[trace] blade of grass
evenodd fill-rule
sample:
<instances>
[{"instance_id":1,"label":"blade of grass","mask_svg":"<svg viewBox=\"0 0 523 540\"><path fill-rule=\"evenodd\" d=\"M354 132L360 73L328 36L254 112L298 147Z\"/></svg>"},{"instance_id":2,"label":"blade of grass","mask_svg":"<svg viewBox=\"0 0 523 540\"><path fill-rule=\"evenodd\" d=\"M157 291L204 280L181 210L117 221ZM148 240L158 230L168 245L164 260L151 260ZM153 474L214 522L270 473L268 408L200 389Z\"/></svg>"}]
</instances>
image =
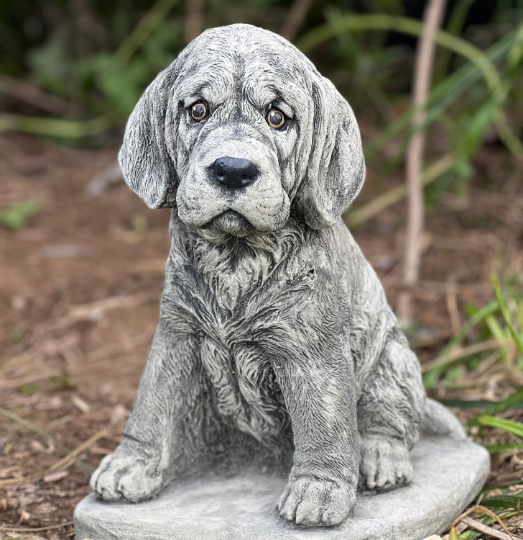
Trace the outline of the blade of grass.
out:
<instances>
[{"instance_id":1,"label":"blade of grass","mask_svg":"<svg viewBox=\"0 0 523 540\"><path fill-rule=\"evenodd\" d=\"M515 444L493 445L485 445L485 448L492 454L501 453L505 452L509 450L518 449L523 449L523 443L513 443Z\"/></svg>"},{"instance_id":2,"label":"blade of grass","mask_svg":"<svg viewBox=\"0 0 523 540\"><path fill-rule=\"evenodd\" d=\"M482 500L482 504L488 507L493 508L516 509L520 508L523 501L523 497L520 495L494 495L496 496L489 497Z\"/></svg>"},{"instance_id":3,"label":"blade of grass","mask_svg":"<svg viewBox=\"0 0 523 540\"><path fill-rule=\"evenodd\" d=\"M127 64L132 57L136 52L145 42L150 34L167 15L177 2L179 0L158 0L143 18L131 34L121 43L114 56L123 65Z\"/></svg>"},{"instance_id":4,"label":"blade of grass","mask_svg":"<svg viewBox=\"0 0 523 540\"><path fill-rule=\"evenodd\" d=\"M486 415L482 415L478 417L478 423L483 426L487 426L502 429L508 432L512 433L517 436L523 438L523 424L509 420L497 418L492 416Z\"/></svg>"},{"instance_id":5,"label":"blade of grass","mask_svg":"<svg viewBox=\"0 0 523 540\"><path fill-rule=\"evenodd\" d=\"M480 67L490 92L496 97L499 107L495 115L494 121L500 138L519 161L523 159L523 144L513 132L508 123L504 111L500 108L506 97L507 91L495 67L479 48L466 41L443 30L439 30L434 40L440 45L449 49ZM405 17L382 15L359 15L351 14L315 28L300 39L296 45L302 52L306 52L337 35L348 31L381 30L394 31L420 37L424 30L423 24L414 19Z\"/></svg>"},{"instance_id":6,"label":"blade of grass","mask_svg":"<svg viewBox=\"0 0 523 540\"><path fill-rule=\"evenodd\" d=\"M476 64L465 64L454 73L441 82L432 89L427 102L427 120L425 127L440 117L442 113L464 93L480 80L482 76L482 72ZM408 126L414 109L410 107L370 142L365 145L364 150L367 159L382 147L403 129ZM501 60L510 50L515 40L515 33L510 33L486 50L484 54L493 64Z\"/></svg>"},{"instance_id":7,"label":"blade of grass","mask_svg":"<svg viewBox=\"0 0 523 540\"><path fill-rule=\"evenodd\" d=\"M460 34L471 6L476 0L458 0L451 14L446 30L450 35L458 35ZM435 76L436 80L440 80L444 78L448 71L452 57L452 51L444 48L439 55L438 61L435 70Z\"/></svg>"},{"instance_id":8,"label":"blade of grass","mask_svg":"<svg viewBox=\"0 0 523 540\"><path fill-rule=\"evenodd\" d=\"M19 424L43 437L46 440L50 442L77 463L83 469L89 474L92 474L93 470L89 465L75 455L66 447L53 437L27 420L12 412L1 407L0 408L0 415L10 419Z\"/></svg>"},{"instance_id":9,"label":"blade of grass","mask_svg":"<svg viewBox=\"0 0 523 540\"><path fill-rule=\"evenodd\" d=\"M506 527L503 528L508 532L504 533L481 523L469 517L464 517L461 521L479 532L483 533L498 539L503 540L515 540ZM501 523L501 520L497 520Z\"/></svg>"},{"instance_id":10,"label":"blade of grass","mask_svg":"<svg viewBox=\"0 0 523 540\"><path fill-rule=\"evenodd\" d=\"M496 301L493 301L478 310L462 327L461 332L456 335L442 350L439 357L434 361L437 362L451 354L455 347L459 345L464 338L470 333L473 328L487 317L499 309ZM424 383L427 388L433 388L448 365L442 363L442 365L435 364L432 368L427 371L424 376Z\"/></svg>"},{"instance_id":11,"label":"blade of grass","mask_svg":"<svg viewBox=\"0 0 523 540\"><path fill-rule=\"evenodd\" d=\"M456 350L444 356L441 355L433 361L422 365L422 372L429 373L438 368L447 366L461 360L463 360L477 353L496 348L499 346L499 341L495 339L493 340L489 340L484 342L476 343L462 349Z\"/></svg>"},{"instance_id":12,"label":"blade of grass","mask_svg":"<svg viewBox=\"0 0 523 540\"><path fill-rule=\"evenodd\" d=\"M0 117L0 133L6 131L15 131L37 135L65 138L77 139L97 135L114 127L120 123L121 119L113 115L108 115L101 117L88 120L70 120L13 115L11 114L2 114Z\"/></svg>"},{"instance_id":13,"label":"blade of grass","mask_svg":"<svg viewBox=\"0 0 523 540\"><path fill-rule=\"evenodd\" d=\"M518 405L523 406L523 387L516 391L516 392L506 399L502 401L498 402L487 407L485 414L490 416L494 416L510 408L513 408Z\"/></svg>"},{"instance_id":14,"label":"blade of grass","mask_svg":"<svg viewBox=\"0 0 523 540\"><path fill-rule=\"evenodd\" d=\"M365 222L390 206L404 199L408 194L407 186L403 184L394 188L380 196L375 198L370 202L355 210L348 209L344 214L345 219L348 226L356 226ZM448 154L423 170L422 183L424 187L428 186L453 167L455 160L453 154Z\"/></svg>"},{"instance_id":15,"label":"blade of grass","mask_svg":"<svg viewBox=\"0 0 523 540\"><path fill-rule=\"evenodd\" d=\"M505 525L496 514L481 505L476 505L466 510L464 513L463 513L452 523L448 529L452 529L457 524L470 514L473 513L478 513L489 516L499 523L503 529L507 532L508 535L512 538L508 530Z\"/></svg>"},{"instance_id":16,"label":"blade of grass","mask_svg":"<svg viewBox=\"0 0 523 540\"><path fill-rule=\"evenodd\" d=\"M467 400L445 399L440 399L434 398L447 407L454 407L464 409L479 408L483 408L491 406L496 404L496 402L489 401L485 400ZM523 402L519 402L511 406L511 408L523 408Z\"/></svg>"},{"instance_id":17,"label":"blade of grass","mask_svg":"<svg viewBox=\"0 0 523 540\"><path fill-rule=\"evenodd\" d=\"M501 293L498 276L492 275L492 280L498 304L503 318L515 342L519 352L523 354L523 340L516 331L512 324L510 315L508 309Z\"/></svg>"}]
</instances>

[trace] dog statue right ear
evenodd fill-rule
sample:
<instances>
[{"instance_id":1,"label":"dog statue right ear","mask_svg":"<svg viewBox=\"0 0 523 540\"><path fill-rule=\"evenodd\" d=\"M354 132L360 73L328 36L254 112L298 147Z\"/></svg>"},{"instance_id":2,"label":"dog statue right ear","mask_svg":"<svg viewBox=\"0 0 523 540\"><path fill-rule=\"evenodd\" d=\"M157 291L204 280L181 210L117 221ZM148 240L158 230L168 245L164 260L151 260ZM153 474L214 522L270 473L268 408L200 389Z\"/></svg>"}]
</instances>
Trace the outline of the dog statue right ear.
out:
<instances>
[{"instance_id":1,"label":"dog statue right ear","mask_svg":"<svg viewBox=\"0 0 523 540\"><path fill-rule=\"evenodd\" d=\"M166 113L176 76L175 69L176 60L172 65L159 74L146 90L138 102L129 119L126 127L123 144L119 154L119 162L123 172L124 179L134 192L151 208L173 208L176 204L176 191L179 183L172 159L167 150L165 138L167 115Z\"/></svg>"},{"instance_id":2,"label":"dog statue right ear","mask_svg":"<svg viewBox=\"0 0 523 540\"><path fill-rule=\"evenodd\" d=\"M313 126L314 134L305 177L296 195L295 208L309 226L315 230L333 226L360 191L365 178L365 164L360 133L353 111L347 102L338 92L330 81L318 75L313 84L314 122Z\"/></svg>"}]
</instances>

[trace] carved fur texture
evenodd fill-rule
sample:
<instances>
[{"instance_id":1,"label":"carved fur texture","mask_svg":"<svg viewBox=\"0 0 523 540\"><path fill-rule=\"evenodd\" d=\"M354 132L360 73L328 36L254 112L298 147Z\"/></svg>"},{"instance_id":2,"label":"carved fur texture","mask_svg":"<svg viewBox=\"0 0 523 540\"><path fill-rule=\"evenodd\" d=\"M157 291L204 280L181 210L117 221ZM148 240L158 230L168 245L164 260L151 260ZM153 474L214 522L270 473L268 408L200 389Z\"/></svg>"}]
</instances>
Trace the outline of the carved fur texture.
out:
<instances>
[{"instance_id":1,"label":"carved fur texture","mask_svg":"<svg viewBox=\"0 0 523 540\"><path fill-rule=\"evenodd\" d=\"M356 489L387 490L409 483L413 475L408 453L422 429L462 438L463 430L448 411L425 397L419 365L387 304L380 282L339 217L359 191L366 175L359 130L350 106L304 55L279 35L247 25L233 25L204 32L148 87L129 120L120 159L127 183L151 208L172 207L171 242L159 324L124 439L113 455L106 457L90 481L94 491L105 501L140 501L156 495L166 484L211 455L215 457L239 448L250 452L258 447L278 457L293 449L293 467L278 506L282 518L302 526L337 525L345 519L354 507ZM251 161L259 173L255 180L242 188L224 187L213 174L213 162L222 157ZM266 114L275 108L285 116L285 125L277 130L268 123ZM196 121L191 114L192 105L205 102L207 117Z\"/></svg>"}]
</instances>

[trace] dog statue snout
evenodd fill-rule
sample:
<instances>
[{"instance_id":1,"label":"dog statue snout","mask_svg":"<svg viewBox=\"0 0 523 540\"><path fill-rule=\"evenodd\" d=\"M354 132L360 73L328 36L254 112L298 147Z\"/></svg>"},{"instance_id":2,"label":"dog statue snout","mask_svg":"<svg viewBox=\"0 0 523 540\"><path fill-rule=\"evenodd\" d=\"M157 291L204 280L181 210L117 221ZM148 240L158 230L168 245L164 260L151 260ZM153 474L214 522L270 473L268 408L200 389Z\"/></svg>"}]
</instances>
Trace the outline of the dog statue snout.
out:
<instances>
[{"instance_id":1,"label":"dog statue snout","mask_svg":"<svg viewBox=\"0 0 523 540\"><path fill-rule=\"evenodd\" d=\"M253 182L257 177L259 173L258 169L252 164L249 160L229 157L219 157L214 163L212 167L216 180L228 188L241 188L246 186Z\"/></svg>"}]
</instances>

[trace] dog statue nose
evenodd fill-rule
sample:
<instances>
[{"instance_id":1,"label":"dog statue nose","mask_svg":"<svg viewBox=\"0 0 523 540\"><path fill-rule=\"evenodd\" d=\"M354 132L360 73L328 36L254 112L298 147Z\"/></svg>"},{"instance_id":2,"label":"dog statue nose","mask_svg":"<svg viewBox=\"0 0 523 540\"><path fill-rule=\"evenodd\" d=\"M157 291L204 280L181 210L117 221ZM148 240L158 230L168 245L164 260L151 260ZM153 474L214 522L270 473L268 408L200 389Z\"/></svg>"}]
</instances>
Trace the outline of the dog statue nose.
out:
<instances>
[{"instance_id":1,"label":"dog statue nose","mask_svg":"<svg viewBox=\"0 0 523 540\"><path fill-rule=\"evenodd\" d=\"M230 157L221 157L216 160L212 167L214 171L215 178L224 185L229 188L241 188L246 186L255 180L259 173L258 169L249 161L245 159L234 158Z\"/></svg>"}]
</instances>

